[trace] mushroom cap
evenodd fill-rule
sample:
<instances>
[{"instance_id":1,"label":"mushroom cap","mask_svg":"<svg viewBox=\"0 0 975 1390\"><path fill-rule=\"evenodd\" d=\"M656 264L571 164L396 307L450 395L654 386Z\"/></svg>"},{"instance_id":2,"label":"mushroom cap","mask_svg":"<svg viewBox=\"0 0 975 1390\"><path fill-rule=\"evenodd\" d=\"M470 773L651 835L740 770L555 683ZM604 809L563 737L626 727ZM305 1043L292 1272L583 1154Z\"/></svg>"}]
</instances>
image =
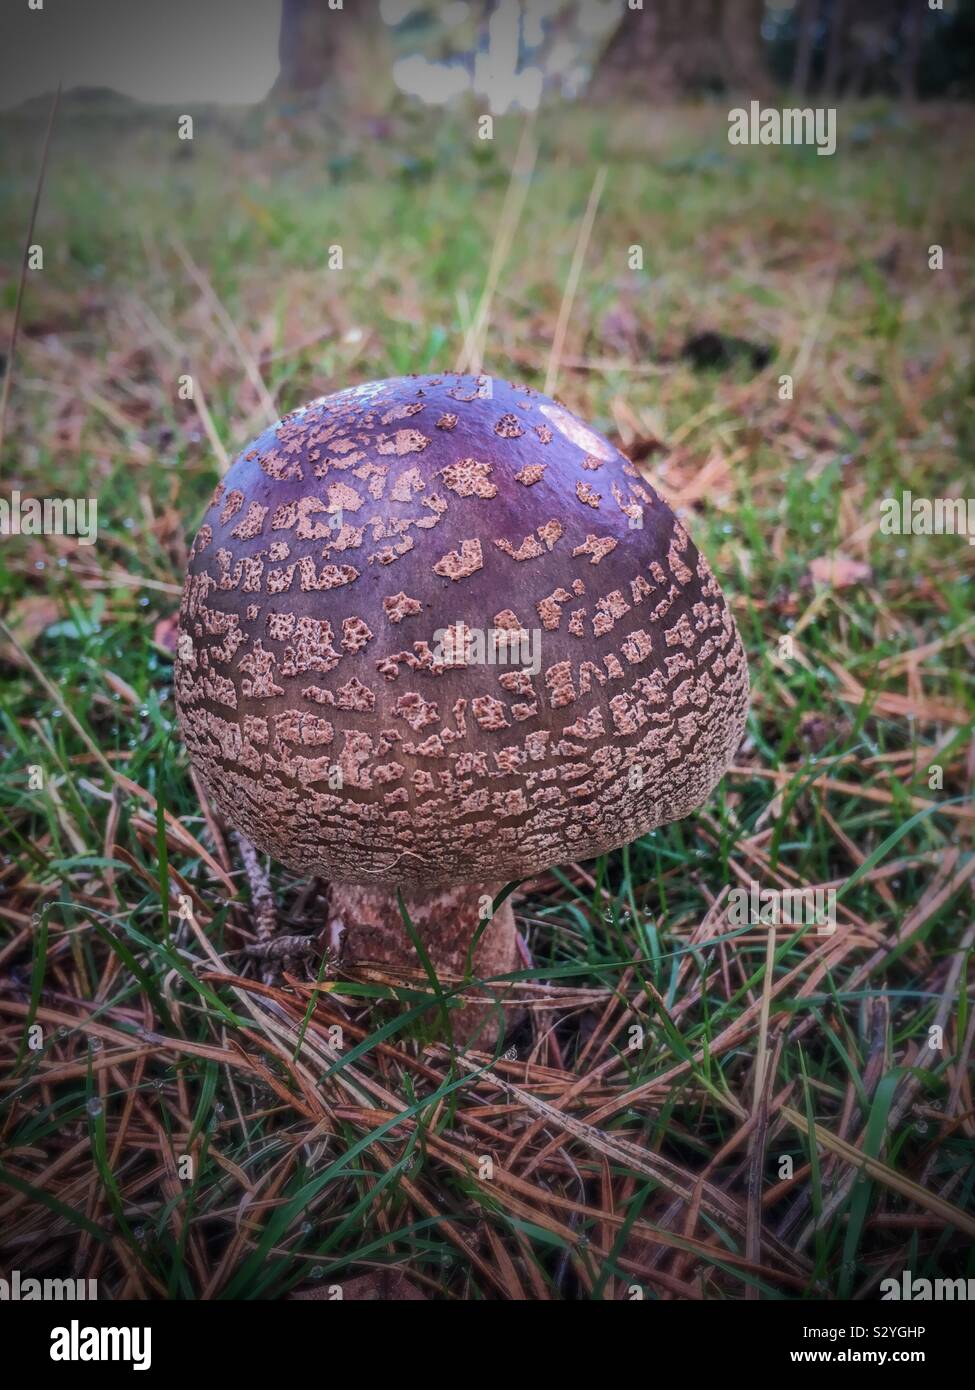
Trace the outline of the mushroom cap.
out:
<instances>
[{"instance_id":1,"label":"mushroom cap","mask_svg":"<svg viewBox=\"0 0 975 1390\"><path fill-rule=\"evenodd\" d=\"M566 860L592 857L691 812L706 799L738 747L748 707L748 673L737 630L712 571L668 506L615 447L559 403L529 388L491 378L446 374L388 379L322 397L271 426L238 457L216 490L192 547L182 605L174 688L182 732L192 760L222 814L256 844L295 871L404 890L528 877Z\"/></svg>"}]
</instances>

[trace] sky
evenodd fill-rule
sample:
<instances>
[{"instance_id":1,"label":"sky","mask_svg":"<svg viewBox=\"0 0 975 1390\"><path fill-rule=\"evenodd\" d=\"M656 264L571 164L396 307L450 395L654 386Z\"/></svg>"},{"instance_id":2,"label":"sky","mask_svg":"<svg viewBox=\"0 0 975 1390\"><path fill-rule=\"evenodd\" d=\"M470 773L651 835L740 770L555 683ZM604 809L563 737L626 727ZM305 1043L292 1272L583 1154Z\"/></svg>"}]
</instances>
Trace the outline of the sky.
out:
<instances>
[{"instance_id":1,"label":"sky","mask_svg":"<svg viewBox=\"0 0 975 1390\"><path fill-rule=\"evenodd\" d=\"M142 102L169 104L196 101L239 104L261 101L277 78L281 0L32 0L0 0L0 107L10 107L56 88L59 78L64 87L110 87Z\"/></svg>"},{"instance_id":2,"label":"sky","mask_svg":"<svg viewBox=\"0 0 975 1390\"><path fill-rule=\"evenodd\" d=\"M75 87L112 89L141 102L171 105L202 103L242 105L263 101L277 78L281 0L0 0L0 109L52 92L60 81L65 92ZM393 78L404 92L431 103L445 102L467 90L484 96L488 110L497 115L515 106L528 111L539 105L544 75L529 55L542 40L544 22L556 13L565 0L497 0L474 61L464 47L447 61L433 60L418 52L401 54L393 65ZM564 39L546 54L546 74L571 98L587 78L577 45ZM618 19L620 0L585 0L579 7L578 29L583 38L604 35ZM436 0L436 13L443 34L462 33L472 14L467 0ZM379 0L380 14L393 27L424 6L420 0Z\"/></svg>"}]
</instances>

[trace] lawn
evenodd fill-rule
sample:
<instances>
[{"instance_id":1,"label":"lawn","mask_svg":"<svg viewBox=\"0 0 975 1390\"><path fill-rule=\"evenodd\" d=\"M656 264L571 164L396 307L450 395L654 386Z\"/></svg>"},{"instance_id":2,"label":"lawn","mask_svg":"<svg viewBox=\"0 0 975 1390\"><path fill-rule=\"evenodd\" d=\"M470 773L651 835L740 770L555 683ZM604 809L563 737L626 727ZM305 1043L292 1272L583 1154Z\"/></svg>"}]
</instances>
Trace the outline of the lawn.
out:
<instances>
[{"instance_id":1,"label":"lawn","mask_svg":"<svg viewBox=\"0 0 975 1390\"><path fill-rule=\"evenodd\" d=\"M192 142L177 139L177 113L64 99L55 124L32 244L43 247L43 269L27 270L7 407L0 493L98 499L98 537L5 536L0 539L0 825L0 1264L98 1279L104 1297L272 1298L366 1279L435 1299L697 1299L875 1297L884 1278L975 1276L972 905L975 756L975 550L962 535L884 535L878 526L884 497L964 497L972 488L971 278L975 212L965 179L966 122L944 107L907 115L881 103L840 108L838 150L730 147L724 109L505 117L482 142L473 112L412 114L345 130L290 113L197 114ZM176 727L171 682L176 613L189 542L220 473L265 423L317 394L376 378L460 364L553 391L621 445L682 516L728 594L747 650L753 693L747 738L707 807L598 861L564 865L514 891L527 1019L491 1053L451 1054L435 1028L440 1003L421 973L395 1009L383 978L315 954L263 972L242 846L199 795ZM10 337L45 121L3 118L1 337ZM727 910L734 889L835 889L836 927L737 925ZM327 888L268 865L280 933L315 932Z\"/></svg>"}]
</instances>

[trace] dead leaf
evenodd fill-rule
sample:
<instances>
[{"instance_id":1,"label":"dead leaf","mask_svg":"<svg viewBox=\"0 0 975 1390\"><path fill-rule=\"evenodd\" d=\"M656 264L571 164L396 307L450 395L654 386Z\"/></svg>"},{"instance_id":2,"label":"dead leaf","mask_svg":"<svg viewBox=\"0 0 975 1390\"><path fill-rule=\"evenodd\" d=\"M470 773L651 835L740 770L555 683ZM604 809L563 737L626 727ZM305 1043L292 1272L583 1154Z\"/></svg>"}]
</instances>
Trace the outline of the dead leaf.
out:
<instances>
[{"instance_id":1,"label":"dead leaf","mask_svg":"<svg viewBox=\"0 0 975 1390\"><path fill-rule=\"evenodd\" d=\"M177 642L179 626L179 614L174 612L158 621L155 626L153 639L155 644L170 653L175 653L177 649Z\"/></svg>"},{"instance_id":2,"label":"dead leaf","mask_svg":"<svg viewBox=\"0 0 975 1390\"><path fill-rule=\"evenodd\" d=\"M51 597L37 595L25 597L15 604L6 617L7 626L22 647L29 649L41 634L61 618L59 604ZM16 666L24 666L23 660L16 648L9 643L0 643L0 660Z\"/></svg>"},{"instance_id":3,"label":"dead leaf","mask_svg":"<svg viewBox=\"0 0 975 1390\"><path fill-rule=\"evenodd\" d=\"M873 576L870 566L838 551L832 555L816 557L811 563L809 569L809 576L814 583L830 585L835 589L843 589L869 580Z\"/></svg>"},{"instance_id":4,"label":"dead leaf","mask_svg":"<svg viewBox=\"0 0 975 1390\"><path fill-rule=\"evenodd\" d=\"M606 313L601 321L599 338L602 344L612 349L624 357L639 361L644 354L647 346L645 337L636 318L628 304L619 299L615 306Z\"/></svg>"}]
</instances>

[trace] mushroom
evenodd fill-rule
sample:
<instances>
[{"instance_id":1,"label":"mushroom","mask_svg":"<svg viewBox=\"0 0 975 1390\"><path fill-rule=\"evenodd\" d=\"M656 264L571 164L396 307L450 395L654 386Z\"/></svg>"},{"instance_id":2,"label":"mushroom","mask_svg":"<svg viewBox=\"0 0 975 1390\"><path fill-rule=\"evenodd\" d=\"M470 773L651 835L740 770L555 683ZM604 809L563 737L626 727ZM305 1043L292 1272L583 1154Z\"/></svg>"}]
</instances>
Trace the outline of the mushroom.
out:
<instances>
[{"instance_id":1,"label":"mushroom","mask_svg":"<svg viewBox=\"0 0 975 1390\"><path fill-rule=\"evenodd\" d=\"M532 877L561 862L593 857L690 813L707 799L739 744L748 706L748 670L735 624L711 569L671 510L624 455L565 407L533 389L487 377L443 374L384 380L322 397L286 416L243 450L217 488L191 548L181 607L175 690L182 735L202 782L227 820L289 869L329 880L329 943L347 959L400 967L420 964L399 901L437 970L460 975L480 924L473 969L485 980L519 968L511 901L490 909L504 883Z\"/></svg>"}]
</instances>

